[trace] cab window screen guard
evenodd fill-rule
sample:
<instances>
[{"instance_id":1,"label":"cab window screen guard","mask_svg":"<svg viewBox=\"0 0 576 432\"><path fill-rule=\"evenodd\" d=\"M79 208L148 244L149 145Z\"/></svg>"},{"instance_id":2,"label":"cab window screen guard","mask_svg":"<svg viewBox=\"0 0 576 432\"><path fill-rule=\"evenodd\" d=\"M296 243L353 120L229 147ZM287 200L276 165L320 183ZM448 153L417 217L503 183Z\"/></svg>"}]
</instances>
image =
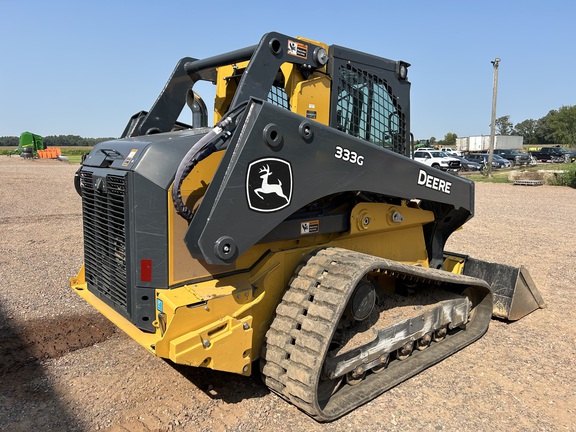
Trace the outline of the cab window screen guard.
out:
<instances>
[{"instance_id":1,"label":"cab window screen guard","mask_svg":"<svg viewBox=\"0 0 576 432\"><path fill-rule=\"evenodd\" d=\"M391 87L385 81L370 73L347 64L339 67L338 76L337 127L342 131L398 153L404 154L405 150L404 139L406 128L405 117L396 97L392 95Z\"/></svg>"}]
</instances>

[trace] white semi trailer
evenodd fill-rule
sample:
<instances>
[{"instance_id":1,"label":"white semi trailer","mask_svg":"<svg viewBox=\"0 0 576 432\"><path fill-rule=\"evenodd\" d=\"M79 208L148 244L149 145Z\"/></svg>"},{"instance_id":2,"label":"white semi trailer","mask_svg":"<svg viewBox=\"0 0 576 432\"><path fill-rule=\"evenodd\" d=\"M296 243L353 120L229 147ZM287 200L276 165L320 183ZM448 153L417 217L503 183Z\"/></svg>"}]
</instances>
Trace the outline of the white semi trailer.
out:
<instances>
[{"instance_id":1,"label":"white semi trailer","mask_svg":"<svg viewBox=\"0 0 576 432\"><path fill-rule=\"evenodd\" d=\"M490 142L490 135L484 136L474 136L458 138L456 140L456 149L464 152L485 152L489 150ZM523 136L508 136L498 135L495 136L494 149L514 149L518 150L523 148Z\"/></svg>"}]
</instances>

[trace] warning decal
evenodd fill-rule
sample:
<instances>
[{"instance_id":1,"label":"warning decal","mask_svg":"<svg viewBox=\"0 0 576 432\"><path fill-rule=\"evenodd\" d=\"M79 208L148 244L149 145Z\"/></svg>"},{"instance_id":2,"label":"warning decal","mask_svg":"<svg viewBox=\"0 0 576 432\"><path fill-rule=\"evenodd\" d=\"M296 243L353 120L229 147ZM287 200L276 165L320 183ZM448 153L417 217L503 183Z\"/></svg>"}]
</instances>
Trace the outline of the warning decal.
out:
<instances>
[{"instance_id":1,"label":"warning decal","mask_svg":"<svg viewBox=\"0 0 576 432\"><path fill-rule=\"evenodd\" d=\"M310 234L314 234L319 232L319 220L311 220L313 221L309 221L303 222L301 224L301 235Z\"/></svg>"},{"instance_id":2,"label":"warning decal","mask_svg":"<svg viewBox=\"0 0 576 432\"><path fill-rule=\"evenodd\" d=\"M125 159L122 164L123 167L128 166L131 161L132 161L138 150L136 149L132 149L131 151Z\"/></svg>"},{"instance_id":3,"label":"warning decal","mask_svg":"<svg viewBox=\"0 0 576 432\"><path fill-rule=\"evenodd\" d=\"M306 59L308 54L308 45L305 44L297 41L289 40L288 41L288 45L287 54Z\"/></svg>"}]
</instances>

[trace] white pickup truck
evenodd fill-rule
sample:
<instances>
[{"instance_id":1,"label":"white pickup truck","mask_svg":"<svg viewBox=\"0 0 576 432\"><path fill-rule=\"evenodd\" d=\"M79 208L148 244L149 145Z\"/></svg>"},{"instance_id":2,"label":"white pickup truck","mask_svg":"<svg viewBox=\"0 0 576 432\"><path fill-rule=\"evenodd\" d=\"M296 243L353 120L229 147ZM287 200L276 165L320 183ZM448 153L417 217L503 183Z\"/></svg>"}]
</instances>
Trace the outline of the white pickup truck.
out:
<instances>
[{"instance_id":1,"label":"white pickup truck","mask_svg":"<svg viewBox=\"0 0 576 432\"><path fill-rule=\"evenodd\" d=\"M451 154L462 157L462 153L461 151L454 148L448 147L447 147L440 148L440 152L441 151L448 154Z\"/></svg>"},{"instance_id":2,"label":"white pickup truck","mask_svg":"<svg viewBox=\"0 0 576 432\"><path fill-rule=\"evenodd\" d=\"M445 153L441 151L435 150L424 150L420 149L414 152L413 159L423 163L429 166L440 169L444 171L450 171L455 172L460 171L461 167L461 162L457 159L449 156Z\"/></svg>"}]
</instances>

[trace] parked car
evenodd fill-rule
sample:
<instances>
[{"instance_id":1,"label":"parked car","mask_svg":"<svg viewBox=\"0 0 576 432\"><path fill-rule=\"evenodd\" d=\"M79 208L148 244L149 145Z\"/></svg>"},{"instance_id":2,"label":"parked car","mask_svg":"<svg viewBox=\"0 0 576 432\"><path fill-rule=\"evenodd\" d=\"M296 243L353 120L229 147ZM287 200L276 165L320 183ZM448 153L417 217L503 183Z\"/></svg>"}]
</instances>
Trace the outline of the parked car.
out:
<instances>
[{"instance_id":1,"label":"parked car","mask_svg":"<svg viewBox=\"0 0 576 432\"><path fill-rule=\"evenodd\" d=\"M456 172L461 169L461 161L453 157L448 156L443 152L436 150L422 150L420 149L414 152L413 159L423 163L429 166L440 169L444 171L451 171Z\"/></svg>"},{"instance_id":2,"label":"parked car","mask_svg":"<svg viewBox=\"0 0 576 432\"><path fill-rule=\"evenodd\" d=\"M572 162L576 162L576 149L572 148L568 149L562 149L566 152L564 154L566 161L572 163Z\"/></svg>"},{"instance_id":3,"label":"parked car","mask_svg":"<svg viewBox=\"0 0 576 432\"><path fill-rule=\"evenodd\" d=\"M465 171L479 171L481 168L481 164L473 161L470 161L465 158L460 156L455 156L453 155L451 156L459 160L460 160L462 169L460 170Z\"/></svg>"},{"instance_id":4,"label":"parked car","mask_svg":"<svg viewBox=\"0 0 576 432\"><path fill-rule=\"evenodd\" d=\"M446 147L442 148L439 150L442 151L450 155L455 155L460 157L462 156L462 152L461 151L454 148Z\"/></svg>"},{"instance_id":5,"label":"parked car","mask_svg":"<svg viewBox=\"0 0 576 432\"><path fill-rule=\"evenodd\" d=\"M489 154L485 153L474 153L466 156L466 159L476 162L482 165L483 164L487 163ZM492 168L494 169L498 169L503 168L504 164L501 162L493 158L492 164Z\"/></svg>"},{"instance_id":6,"label":"parked car","mask_svg":"<svg viewBox=\"0 0 576 432\"><path fill-rule=\"evenodd\" d=\"M498 155L510 161L512 166L519 165L528 165L531 160L529 154L519 152L515 150L509 149L494 149L494 155Z\"/></svg>"},{"instance_id":7,"label":"parked car","mask_svg":"<svg viewBox=\"0 0 576 432\"><path fill-rule=\"evenodd\" d=\"M531 152L532 157L533 157L540 161L563 162L572 162L576 161L576 151L572 150L570 151L560 147L542 147L539 151L535 152Z\"/></svg>"},{"instance_id":8,"label":"parked car","mask_svg":"<svg viewBox=\"0 0 576 432\"><path fill-rule=\"evenodd\" d=\"M502 163L503 166L501 167L505 168L509 168L514 165L513 164L511 161L498 154L494 153L493 156L493 160L496 160Z\"/></svg>"}]
</instances>

